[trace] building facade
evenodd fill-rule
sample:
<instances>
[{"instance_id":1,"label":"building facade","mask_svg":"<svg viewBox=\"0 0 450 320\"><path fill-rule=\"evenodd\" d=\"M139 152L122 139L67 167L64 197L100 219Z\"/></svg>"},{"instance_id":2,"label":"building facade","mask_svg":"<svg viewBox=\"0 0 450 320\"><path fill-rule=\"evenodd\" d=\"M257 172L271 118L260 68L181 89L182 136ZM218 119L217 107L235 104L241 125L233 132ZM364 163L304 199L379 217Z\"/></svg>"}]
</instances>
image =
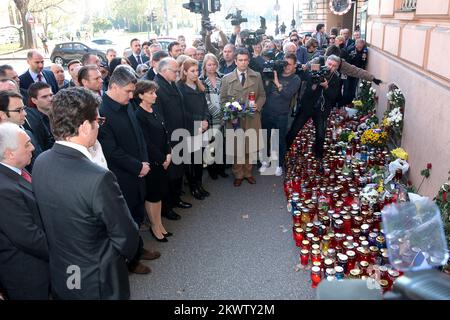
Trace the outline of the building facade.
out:
<instances>
[{"instance_id":1,"label":"building facade","mask_svg":"<svg viewBox=\"0 0 450 320\"><path fill-rule=\"evenodd\" d=\"M424 181L419 193L432 197L436 195L439 188L447 179L450 166L450 0L368 0L367 40L370 46L368 70L385 82L378 89L378 114L380 118L387 107L386 94L390 85L394 84L403 91L406 100L402 141L402 146L409 154L410 171L409 176L415 186L421 185L422 177L419 172L426 167L427 163L432 163L431 177Z\"/></svg>"}]
</instances>

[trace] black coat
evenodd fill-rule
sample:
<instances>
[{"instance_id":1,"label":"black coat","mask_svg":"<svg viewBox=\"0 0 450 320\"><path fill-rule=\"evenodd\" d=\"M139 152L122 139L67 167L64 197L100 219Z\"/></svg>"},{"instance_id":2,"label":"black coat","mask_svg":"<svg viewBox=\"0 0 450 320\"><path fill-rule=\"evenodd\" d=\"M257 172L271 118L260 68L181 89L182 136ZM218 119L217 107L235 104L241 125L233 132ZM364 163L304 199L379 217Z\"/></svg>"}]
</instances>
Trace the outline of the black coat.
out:
<instances>
[{"instance_id":1,"label":"black coat","mask_svg":"<svg viewBox=\"0 0 450 320\"><path fill-rule=\"evenodd\" d=\"M47 121L48 117L39 112L40 111L35 108L26 107L25 111L26 109L27 114L25 123L24 128L31 131L39 144L42 151L46 151L52 147L54 143L54 139L52 134L47 126L44 121L44 115Z\"/></svg>"},{"instance_id":2,"label":"black coat","mask_svg":"<svg viewBox=\"0 0 450 320\"><path fill-rule=\"evenodd\" d=\"M0 216L0 282L7 291L10 299L48 299L49 293L49 268L48 261L49 257L47 241L39 211L32 189L31 184L18 174L0 163L0 201L1 205Z\"/></svg>"},{"instance_id":3,"label":"black coat","mask_svg":"<svg viewBox=\"0 0 450 320\"><path fill-rule=\"evenodd\" d=\"M156 108L158 114L162 115L170 138L171 138L174 131L178 129L187 129L186 117L186 113L182 94L174 83L170 83L158 73L154 80L159 86L157 93ZM177 179L182 177L184 173L184 165L176 165L173 161L168 170L169 176L172 179ZM182 138L175 140L170 139L172 148L182 141Z\"/></svg>"},{"instance_id":4,"label":"black coat","mask_svg":"<svg viewBox=\"0 0 450 320\"><path fill-rule=\"evenodd\" d=\"M156 74L153 69L154 68L150 68L146 73L144 76L144 79L153 81L156 75Z\"/></svg>"},{"instance_id":5,"label":"black coat","mask_svg":"<svg viewBox=\"0 0 450 320\"><path fill-rule=\"evenodd\" d=\"M42 70L42 74L46 81L51 87L53 94L56 94L59 90L59 88L56 79L54 75L51 71L47 70L43 69L45 70ZM27 90L34 82L32 77L28 69L25 73L19 76L20 82L20 88Z\"/></svg>"},{"instance_id":6,"label":"black coat","mask_svg":"<svg viewBox=\"0 0 450 320\"><path fill-rule=\"evenodd\" d=\"M105 124L100 127L98 138L102 146L103 152L107 161L109 169L116 175L119 184L130 209L144 203L145 192L145 179L139 177L142 167L142 162L148 162L148 157L144 138L140 127L135 117L134 110L131 104L125 106L119 104L113 100L106 94L104 94L102 104L100 108L100 115L107 118Z\"/></svg>"},{"instance_id":7,"label":"black coat","mask_svg":"<svg viewBox=\"0 0 450 320\"><path fill-rule=\"evenodd\" d=\"M194 128L194 122L203 121L209 119L209 112L206 98L205 93L198 90L199 89L195 90L188 86L183 82L179 81L177 85L183 97L186 114L186 118L187 128L192 135L198 134L196 128Z\"/></svg>"},{"instance_id":8,"label":"black coat","mask_svg":"<svg viewBox=\"0 0 450 320\"><path fill-rule=\"evenodd\" d=\"M133 54L128 57L128 58L130 62L133 69L136 70L136 69L139 64L137 60L136 59ZM141 55L142 64L146 64L145 63L150 60L149 59L146 55L141 54L140 57Z\"/></svg>"},{"instance_id":9,"label":"black coat","mask_svg":"<svg viewBox=\"0 0 450 320\"><path fill-rule=\"evenodd\" d=\"M136 116L143 132L147 147L150 165L161 165L165 162L167 155L171 153L171 149L169 137L167 130L165 127L164 121L154 108L151 114L139 106L136 112Z\"/></svg>"},{"instance_id":10,"label":"black coat","mask_svg":"<svg viewBox=\"0 0 450 320\"><path fill-rule=\"evenodd\" d=\"M36 160L34 167L33 188L48 238L52 289L57 298L64 299L128 299L130 294L126 259L132 259L137 251L139 238L137 225L133 221L113 173L94 163L79 151L56 143L52 149L45 152ZM69 266L79 266L81 289L69 289L67 283L75 283L68 278L76 273Z\"/></svg>"}]
</instances>

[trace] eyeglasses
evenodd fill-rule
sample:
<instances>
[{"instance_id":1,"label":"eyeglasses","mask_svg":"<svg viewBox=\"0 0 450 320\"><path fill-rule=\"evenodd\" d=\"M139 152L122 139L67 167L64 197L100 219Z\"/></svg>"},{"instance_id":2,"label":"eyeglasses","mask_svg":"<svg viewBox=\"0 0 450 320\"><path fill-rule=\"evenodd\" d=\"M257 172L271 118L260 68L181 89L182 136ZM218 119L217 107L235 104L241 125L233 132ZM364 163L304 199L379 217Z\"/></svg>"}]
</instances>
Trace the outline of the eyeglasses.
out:
<instances>
[{"instance_id":1,"label":"eyeglasses","mask_svg":"<svg viewBox=\"0 0 450 320\"><path fill-rule=\"evenodd\" d=\"M12 110L8 110L8 112L15 112L20 113L25 111L25 109L23 105L22 107Z\"/></svg>"},{"instance_id":2,"label":"eyeglasses","mask_svg":"<svg viewBox=\"0 0 450 320\"><path fill-rule=\"evenodd\" d=\"M296 42L300 40L298 38L289 39L292 41L290 42Z\"/></svg>"},{"instance_id":3,"label":"eyeglasses","mask_svg":"<svg viewBox=\"0 0 450 320\"><path fill-rule=\"evenodd\" d=\"M95 121L97 122L99 126L101 126L105 124L106 120L106 118L104 117L99 117L101 116L97 117Z\"/></svg>"}]
</instances>

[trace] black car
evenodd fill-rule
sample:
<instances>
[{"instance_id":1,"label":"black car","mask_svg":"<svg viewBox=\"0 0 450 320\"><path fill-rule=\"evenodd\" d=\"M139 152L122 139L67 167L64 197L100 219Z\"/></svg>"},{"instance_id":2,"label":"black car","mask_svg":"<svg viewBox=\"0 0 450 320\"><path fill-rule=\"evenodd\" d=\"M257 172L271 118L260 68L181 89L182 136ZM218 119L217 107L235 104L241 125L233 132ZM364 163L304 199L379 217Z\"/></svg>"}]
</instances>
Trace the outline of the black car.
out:
<instances>
[{"instance_id":1,"label":"black car","mask_svg":"<svg viewBox=\"0 0 450 320\"><path fill-rule=\"evenodd\" d=\"M106 63L106 56L104 52L98 49L90 47L83 43L79 42L65 42L67 43L62 43L55 45L50 58L51 61L57 64L63 65L67 64L70 60L81 60L82 56L87 53L90 53L98 56L102 61Z\"/></svg>"}]
</instances>

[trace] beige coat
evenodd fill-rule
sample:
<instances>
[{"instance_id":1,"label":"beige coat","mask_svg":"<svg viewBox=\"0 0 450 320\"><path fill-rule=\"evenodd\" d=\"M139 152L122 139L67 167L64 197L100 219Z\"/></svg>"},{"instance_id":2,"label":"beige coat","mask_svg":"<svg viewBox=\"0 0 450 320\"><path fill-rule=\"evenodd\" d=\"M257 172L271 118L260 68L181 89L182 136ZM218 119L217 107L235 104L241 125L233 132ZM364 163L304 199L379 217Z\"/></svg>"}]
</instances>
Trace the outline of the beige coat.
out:
<instances>
[{"instance_id":1,"label":"beige coat","mask_svg":"<svg viewBox=\"0 0 450 320\"><path fill-rule=\"evenodd\" d=\"M254 71L249 68L247 71L247 77L243 88L241 84L238 75L237 69L223 77L220 96L220 102L222 106L228 102L239 100L243 103L248 104L248 97L250 92L254 92L256 97L256 106L257 110L253 116L248 116L244 119L240 119L240 127L245 130L252 128L257 130L259 138L259 131L261 128L261 111L266 100L266 96L262 80L260 73ZM246 143L246 153L254 151L254 148L249 148ZM262 145L258 142L257 150L261 149ZM231 124L227 122L227 128L232 128Z\"/></svg>"}]
</instances>

